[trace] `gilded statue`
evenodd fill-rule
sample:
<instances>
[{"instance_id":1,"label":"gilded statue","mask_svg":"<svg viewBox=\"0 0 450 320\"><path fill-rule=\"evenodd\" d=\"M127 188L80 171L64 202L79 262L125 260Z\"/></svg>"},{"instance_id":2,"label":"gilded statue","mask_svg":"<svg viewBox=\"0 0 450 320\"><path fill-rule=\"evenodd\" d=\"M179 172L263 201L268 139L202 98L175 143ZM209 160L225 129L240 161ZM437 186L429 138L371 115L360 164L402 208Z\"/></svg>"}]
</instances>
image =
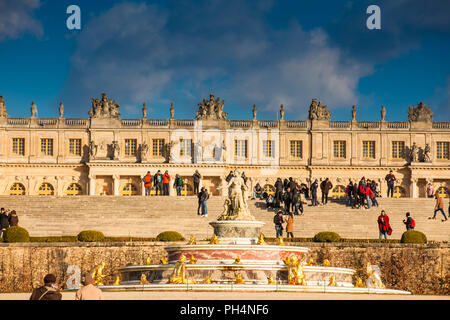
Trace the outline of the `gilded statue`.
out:
<instances>
[{"instance_id":1,"label":"gilded statue","mask_svg":"<svg viewBox=\"0 0 450 320\"><path fill-rule=\"evenodd\" d=\"M366 284L368 288L381 288L381 289L385 288L385 287L381 280L380 274L380 270L378 266L372 265L369 261L366 266L366 271L367 279Z\"/></svg>"},{"instance_id":2,"label":"gilded statue","mask_svg":"<svg viewBox=\"0 0 450 320\"><path fill-rule=\"evenodd\" d=\"M150 265L151 263L151 258L149 257L147 257L145 263L146 265Z\"/></svg>"},{"instance_id":3,"label":"gilded statue","mask_svg":"<svg viewBox=\"0 0 450 320\"><path fill-rule=\"evenodd\" d=\"M291 285L307 285L306 282L306 277L303 271L303 260L298 260L297 256L294 255L289 258L290 259L284 262L289 265L288 266L288 284Z\"/></svg>"},{"instance_id":4,"label":"gilded statue","mask_svg":"<svg viewBox=\"0 0 450 320\"><path fill-rule=\"evenodd\" d=\"M273 285L276 284L273 278L272 274L270 274L268 278L267 277L268 283L269 285Z\"/></svg>"},{"instance_id":5,"label":"gilded statue","mask_svg":"<svg viewBox=\"0 0 450 320\"><path fill-rule=\"evenodd\" d=\"M337 281L336 283L335 275L331 275L329 281L328 286L337 286Z\"/></svg>"},{"instance_id":6,"label":"gilded statue","mask_svg":"<svg viewBox=\"0 0 450 320\"><path fill-rule=\"evenodd\" d=\"M195 283L195 281L188 281L186 277L186 268L185 264L186 258L184 255L180 255L180 260L176 263L173 271L172 274L169 279L168 283L171 284L178 284Z\"/></svg>"},{"instance_id":7,"label":"gilded statue","mask_svg":"<svg viewBox=\"0 0 450 320\"><path fill-rule=\"evenodd\" d=\"M245 281L243 279L241 274L239 274L236 276L235 283L236 284L245 284Z\"/></svg>"},{"instance_id":8,"label":"gilded statue","mask_svg":"<svg viewBox=\"0 0 450 320\"><path fill-rule=\"evenodd\" d=\"M258 238L257 243L259 245L267 245L267 243L265 241L263 233L262 232Z\"/></svg>"},{"instance_id":9,"label":"gilded statue","mask_svg":"<svg viewBox=\"0 0 450 320\"><path fill-rule=\"evenodd\" d=\"M313 258L309 258L307 264L305 265L309 266L313 266L314 264L314 259Z\"/></svg>"},{"instance_id":10,"label":"gilded statue","mask_svg":"<svg viewBox=\"0 0 450 320\"><path fill-rule=\"evenodd\" d=\"M120 285L120 276L116 276L116 278L113 284L114 285Z\"/></svg>"},{"instance_id":11,"label":"gilded statue","mask_svg":"<svg viewBox=\"0 0 450 320\"><path fill-rule=\"evenodd\" d=\"M212 280L209 274L208 274L205 279L200 283L205 284L211 284L212 282Z\"/></svg>"},{"instance_id":12,"label":"gilded statue","mask_svg":"<svg viewBox=\"0 0 450 320\"><path fill-rule=\"evenodd\" d=\"M356 278L355 287L364 287L364 285L362 279L359 277Z\"/></svg>"},{"instance_id":13,"label":"gilded statue","mask_svg":"<svg viewBox=\"0 0 450 320\"><path fill-rule=\"evenodd\" d=\"M241 259L240 261L240 256L238 255L235 256L234 264L242 264Z\"/></svg>"},{"instance_id":14,"label":"gilded statue","mask_svg":"<svg viewBox=\"0 0 450 320\"><path fill-rule=\"evenodd\" d=\"M103 279L109 275L103 275L103 271L105 267L105 262L101 262L101 264L97 265L92 272L91 275L94 282L93 284L99 286L104 286Z\"/></svg>"},{"instance_id":15,"label":"gilded statue","mask_svg":"<svg viewBox=\"0 0 450 320\"><path fill-rule=\"evenodd\" d=\"M143 285L150 284L150 283L147 279L146 275L143 273L142 272L140 279L140 285Z\"/></svg>"},{"instance_id":16,"label":"gilded statue","mask_svg":"<svg viewBox=\"0 0 450 320\"><path fill-rule=\"evenodd\" d=\"M328 259L324 259L323 264L323 266L327 267L331 267L329 266L331 265L329 260Z\"/></svg>"},{"instance_id":17,"label":"gilded statue","mask_svg":"<svg viewBox=\"0 0 450 320\"><path fill-rule=\"evenodd\" d=\"M192 254L190 260L188 263L189 264L196 264L197 260Z\"/></svg>"},{"instance_id":18,"label":"gilded statue","mask_svg":"<svg viewBox=\"0 0 450 320\"><path fill-rule=\"evenodd\" d=\"M284 237L278 237L277 239L276 237L277 245L285 245L283 238Z\"/></svg>"},{"instance_id":19,"label":"gilded statue","mask_svg":"<svg viewBox=\"0 0 450 320\"><path fill-rule=\"evenodd\" d=\"M210 244L219 244L219 239L216 234L213 234L213 235L209 243Z\"/></svg>"},{"instance_id":20,"label":"gilded statue","mask_svg":"<svg viewBox=\"0 0 450 320\"><path fill-rule=\"evenodd\" d=\"M195 237L192 235L191 235L190 239L187 244L190 245L195 245L196 243Z\"/></svg>"},{"instance_id":21,"label":"gilded statue","mask_svg":"<svg viewBox=\"0 0 450 320\"><path fill-rule=\"evenodd\" d=\"M166 265L167 263L168 265L168 261L166 257L164 257L160 259L160 264Z\"/></svg>"}]
</instances>

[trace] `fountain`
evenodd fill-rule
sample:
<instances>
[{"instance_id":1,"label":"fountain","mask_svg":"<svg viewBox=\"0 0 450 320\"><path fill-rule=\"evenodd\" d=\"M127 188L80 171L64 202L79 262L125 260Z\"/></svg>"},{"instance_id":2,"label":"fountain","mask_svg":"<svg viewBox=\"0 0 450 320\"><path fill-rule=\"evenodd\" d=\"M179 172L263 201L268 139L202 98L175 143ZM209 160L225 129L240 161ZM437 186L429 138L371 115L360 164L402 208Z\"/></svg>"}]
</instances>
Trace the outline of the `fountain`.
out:
<instances>
[{"instance_id":1,"label":"fountain","mask_svg":"<svg viewBox=\"0 0 450 320\"><path fill-rule=\"evenodd\" d=\"M353 277L356 271L352 269L333 267L327 259L322 266L314 265L312 258L305 262L309 248L285 245L281 240L277 245L267 245L260 230L265 223L255 220L248 210L247 201L247 188L237 169L228 185L228 197L225 201L223 212L216 221L210 223L214 230L211 240L208 244L197 244L193 236L186 245L170 245L164 248L168 253L168 258L161 259L160 264L125 266L119 269L121 281L115 285L101 286L103 291L181 291L186 290L209 291L283 291L310 292L369 293L410 294L406 291L385 289L375 268L368 264L366 270L368 279L365 287L359 277L353 286Z\"/></svg>"}]
</instances>

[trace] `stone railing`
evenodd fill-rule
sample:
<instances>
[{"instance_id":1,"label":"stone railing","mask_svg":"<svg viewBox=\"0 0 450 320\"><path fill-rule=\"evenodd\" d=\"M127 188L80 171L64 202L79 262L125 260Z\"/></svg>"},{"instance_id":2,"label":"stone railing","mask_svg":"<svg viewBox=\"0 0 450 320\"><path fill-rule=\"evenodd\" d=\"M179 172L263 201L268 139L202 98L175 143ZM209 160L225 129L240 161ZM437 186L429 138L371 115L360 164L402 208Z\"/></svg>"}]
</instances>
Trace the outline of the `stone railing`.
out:
<instances>
[{"instance_id":1,"label":"stone railing","mask_svg":"<svg viewBox=\"0 0 450 320\"><path fill-rule=\"evenodd\" d=\"M29 122L29 118L8 118L8 125L24 125L28 126Z\"/></svg>"},{"instance_id":2,"label":"stone railing","mask_svg":"<svg viewBox=\"0 0 450 320\"><path fill-rule=\"evenodd\" d=\"M273 128L277 128L279 122L274 120L262 120L258 121L259 126L262 127Z\"/></svg>"},{"instance_id":3,"label":"stone railing","mask_svg":"<svg viewBox=\"0 0 450 320\"><path fill-rule=\"evenodd\" d=\"M154 127L163 127L168 126L168 120L166 119L148 119L147 122L149 126Z\"/></svg>"},{"instance_id":4,"label":"stone railing","mask_svg":"<svg viewBox=\"0 0 450 320\"><path fill-rule=\"evenodd\" d=\"M66 119L65 120L65 125L68 126L87 126L88 120L89 119L85 119L70 118Z\"/></svg>"},{"instance_id":5,"label":"stone railing","mask_svg":"<svg viewBox=\"0 0 450 320\"><path fill-rule=\"evenodd\" d=\"M389 121L391 122L386 122L387 124L387 128L392 129L409 129L410 123L407 121Z\"/></svg>"},{"instance_id":6,"label":"stone railing","mask_svg":"<svg viewBox=\"0 0 450 320\"><path fill-rule=\"evenodd\" d=\"M433 122L432 124L432 128L435 129L450 129L450 122Z\"/></svg>"},{"instance_id":7,"label":"stone railing","mask_svg":"<svg viewBox=\"0 0 450 320\"><path fill-rule=\"evenodd\" d=\"M304 121L286 121L286 124L288 128L307 128L307 121L302 120Z\"/></svg>"},{"instance_id":8,"label":"stone railing","mask_svg":"<svg viewBox=\"0 0 450 320\"><path fill-rule=\"evenodd\" d=\"M141 126L141 120L139 119L122 119L121 121L121 125L125 127L137 127Z\"/></svg>"},{"instance_id":9,"label":"stone railing","mask_svg":"<svg viewBox=\"0 0 450 320\"><path fill-rule=\"evenodd\" d=\"M175 123L176 125L176 127L193 127L194 125L194 120L190 119L177 119Z\"/></svg>"},{"instance_id":10,"label":"stone railing","mask_svg":"<svg viewBox=\"0 0 450 320\"><path fill-rule=\"evenodd\" d=\"M247 128L251 127L251 121L247 120L229 120L230 127L233 128Z\"/></svg>"},{"instance_id":11,"label":"stone railing","mask_svg":"<svg viewBox=\"0 0 450 320\"><path fill-rule=\"evenodd\" d=\"M38 125L43 126L52 126L57 125L57 119L55 118L39 118L38 121Z\"/></svg>"},{"instance_id":12,"label":"stone railing","mask_svg":"<svg viewBox=\"0 0 450 320\"><path fill-rule=\"evenodd\" d=\"M349 121L330 121L329 124L330 124L330 128L342 129L346 129L351 127L351 122Z\"/></svg>"},{"instance_id":13,"label":"stone railing","mask_svg":"<svg viewBox=\"0 0 450 320\"><path fill-rule=\"evenodd\" d=\"M380 127L380 122L378 121L359 121L357 124L358 128L371 129L376 129Z\"/></svg>"}]
</instances>

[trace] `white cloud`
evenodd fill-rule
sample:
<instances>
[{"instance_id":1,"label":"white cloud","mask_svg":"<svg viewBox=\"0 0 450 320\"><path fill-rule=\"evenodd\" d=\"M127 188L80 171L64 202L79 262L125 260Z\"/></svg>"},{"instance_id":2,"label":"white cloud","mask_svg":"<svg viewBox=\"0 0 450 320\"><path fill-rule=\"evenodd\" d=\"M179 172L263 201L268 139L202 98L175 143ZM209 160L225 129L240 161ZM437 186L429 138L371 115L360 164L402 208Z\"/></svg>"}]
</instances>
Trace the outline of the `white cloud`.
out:
<instances>
[{"instance_id":1,"label":"white cloud","mask_svg":"<svg viewBox=\"0 0 450 320\"><path fill-rule=\"evenodd\" d=\"M40 7L40 0L2 0L0 3L0 42L10 39L16 39L26 33L30 33L39 36L43 35L43 29L41 23L32 17L32 12Z\"/></svg>"}]
</instances>

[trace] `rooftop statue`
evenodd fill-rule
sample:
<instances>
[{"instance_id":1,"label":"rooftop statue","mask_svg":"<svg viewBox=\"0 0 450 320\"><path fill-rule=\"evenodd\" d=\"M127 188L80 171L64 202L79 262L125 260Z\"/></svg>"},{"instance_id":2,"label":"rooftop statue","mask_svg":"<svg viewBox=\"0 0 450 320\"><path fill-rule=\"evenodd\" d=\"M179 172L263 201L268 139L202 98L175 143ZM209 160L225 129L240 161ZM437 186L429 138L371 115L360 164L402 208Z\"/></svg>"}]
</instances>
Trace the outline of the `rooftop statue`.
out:
<instances>
[{"instance_id":1,"label":"rooftop statue","mask_svg":"<svg viewBox=\"0 0 450 320\"><path fill-rule=\"evenodd\" d=\"M430 107L425 105L423 101L417 105L413 107L409 106L408 115L408 117L409 121L414 122L432 122L433 120L433 113L430 108Z\"/></svg>"},{"instance_id":2,"label":"rooftop statue","mask_svg":"<svg viewBox=\"0 0 450 320\"><path fill-rule=\"evenodd\" d=\"M197 111L196 120L226 120L228 113L224 112L223 109L225 102L225 100L220 101L219 97L215 98L214 94L210 94L210 100L203 99L203 101L197 105L200 107Z\"/></svg>"},{"instance_id":3,"label":"rooftop statue","mask_svg":"<svg viewBox=\"0 0 450 320\"><path fill-rule=\"evenodd\" d=\"M314 98L310 106L309 115L309 119L312 120L330 120L331 114L327 109L327 105L322 105L321 100L317 105L317 100L318 99Z\"/></svg>"},{"instance_id":4,"label":"rooftop statue","mask_svg":"<svg viewBox=\"0 0 450 320\"><path fill-rule=\"evenodd\" d=\"M381 121L385 121L386 114L386 110L384 105L382 105L381 110Z\"/></svg>"},{"instance_id":5,"label":"rooftop statue","mask_svg":"<svg viewBox=\"0 0 450 320\"><path fill-rule=\"evenodd\" d=\"M33 102L32 101L31 110L31 117L34 118L37 116L37 108L35 103Z\"/></svg>"},{"instance_id":6,"label":"rooftop statue","mask_svg":"<svg viewBox=\"0 0 450 320\"><path fill-rule=\"evenodd\" d=\"M119 106L115 100L109 99L108 101L107 95L103 92L101 100L97 98L91 98L92 106L91 110L89 112L90 118L114 118L118 119L120 117L120 113L118 111Z\"/></svg>"},{"instance_id":7,"label":"rooftop statue","mask_svg":"<svg viewBox=\"0 0 450 320\"><path fill-rule=\"evenodd\" d=\"M63 118L64 110L64 106L63 102L60 102L59 107L59 118Z\"/></svg>"},{"instance_id":8,"label":"rooftop statue","mask_svg":"<svg viewBox=\"0 0 450 320\"><path fill-rule=\"evenodd\" d=\"M6 111L5 101L3 97L4 96L0 96L0 117L8 117L7 110Z\"/></svg>"}]
</instances>

